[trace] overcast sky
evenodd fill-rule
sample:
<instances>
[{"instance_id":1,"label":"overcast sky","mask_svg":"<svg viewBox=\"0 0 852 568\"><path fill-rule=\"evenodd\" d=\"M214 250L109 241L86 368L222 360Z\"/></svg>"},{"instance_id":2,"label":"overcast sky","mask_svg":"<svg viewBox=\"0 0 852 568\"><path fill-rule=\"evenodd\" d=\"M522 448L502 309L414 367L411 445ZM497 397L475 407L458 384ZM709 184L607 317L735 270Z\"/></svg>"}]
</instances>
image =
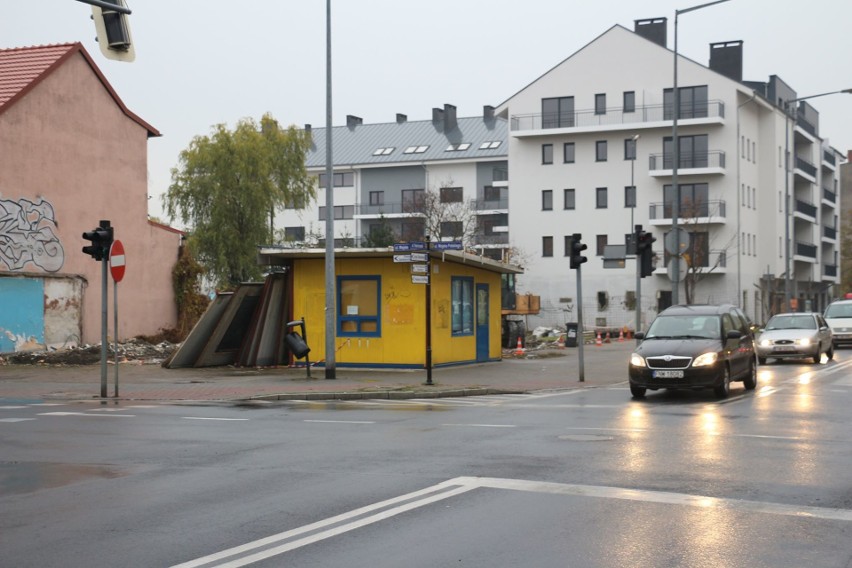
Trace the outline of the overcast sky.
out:
<instances>
[{"instance_id":1,"label":"overcast sky","mask_svg":"<svg viewBox=\"0 0 852 568\"><path fill-rule=\"evenodd\" d=\"M149 212L162 218L160 195L167 189L178 155L194 136L208 134L215 123L232 125L243 116L258 119L267 111L284 124L326 126L326 1L318 0L128 0L137 61L127 64L106 59L97 47L90 6L74 0L4 0L0 20L0 48L81 41L130 110L164 134L149 141ZM632 30L635 19L667 17L672 47L674 11L706 2L699 0L332 0L333 124L342 125L348 113L362 117L365 123L391 122L399 112L416 121L431 118L431 109L447 103L457 105L459 116L479 115L484 104L497 105L617 23ZM852 35L852 0L733 0L679 17L679 52L706 66L711 42L744 40L744 80L764 81L776 73L802 97L852 87ZM809 101L820 113L820 133L844 154L852 148L852 95L838 94Z\"/></svg>"}]
</instances>

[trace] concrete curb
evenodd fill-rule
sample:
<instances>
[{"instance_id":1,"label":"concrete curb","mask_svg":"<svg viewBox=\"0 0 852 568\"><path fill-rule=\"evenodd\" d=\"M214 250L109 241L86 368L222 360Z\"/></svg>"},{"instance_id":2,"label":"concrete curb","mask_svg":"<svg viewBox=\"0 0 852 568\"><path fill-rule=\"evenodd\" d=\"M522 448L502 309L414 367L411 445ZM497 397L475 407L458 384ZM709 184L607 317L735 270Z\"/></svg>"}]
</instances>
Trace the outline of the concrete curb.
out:
<instances>
[{"instance_id":1,"label":"concrete curb","mask_svg":"<svg viewBox=\"0 0 852 568\"><path fill-rule=\"evenodd\" d=\"M287 393L271 395L261 395L239 400L258 401L276 401L299 400L309 401L318 400L366 400L370 399L387 400L398 400L460 397L509 394L524 394L532 391L509 389L481 388L454 388L449 390L399 391L341 392L315 392Z\"/></svg>"}]
</instances>

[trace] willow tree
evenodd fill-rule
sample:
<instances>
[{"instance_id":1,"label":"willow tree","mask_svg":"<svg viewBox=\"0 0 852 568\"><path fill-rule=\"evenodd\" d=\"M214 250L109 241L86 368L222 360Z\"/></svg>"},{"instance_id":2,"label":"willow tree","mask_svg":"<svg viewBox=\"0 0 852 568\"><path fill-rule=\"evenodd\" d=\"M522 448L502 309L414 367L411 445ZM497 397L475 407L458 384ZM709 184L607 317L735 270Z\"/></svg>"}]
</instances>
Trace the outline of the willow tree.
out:
<instances>
[{"instance_id":1,"label":"willow tree","mask_svg":"<svg viewBox=\"0 0 852 568\"><path fill-rule=\"evenodd\" d=\"M257 245L273 242L273 228L268 221L276 210L287 204L304 205L316 197L314 178L308 176L305 165L306 153L310 145L310 134L292 127L283 130L270 115L265 114L258 125L253 119L242 119L232 131L223 124L214 125L210 136L196 136L180 154L178 166L171 170L172 182L163 200L166 211L172 221L179 219L190 231L190 246L210 278L221 289L231 289L241 282L256 280L261 277L261 268L257 263Z\"/></svg>"}]
</instances>

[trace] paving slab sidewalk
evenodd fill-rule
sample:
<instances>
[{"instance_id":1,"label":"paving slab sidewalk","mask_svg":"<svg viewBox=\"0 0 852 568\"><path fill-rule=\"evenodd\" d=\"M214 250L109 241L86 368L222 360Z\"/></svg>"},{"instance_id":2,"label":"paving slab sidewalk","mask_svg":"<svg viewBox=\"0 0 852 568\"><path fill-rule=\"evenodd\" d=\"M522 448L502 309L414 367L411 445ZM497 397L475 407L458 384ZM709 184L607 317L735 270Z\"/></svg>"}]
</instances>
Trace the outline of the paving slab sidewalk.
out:
<instances>
[{"instance_id":1,"label":"paving slab sidewalk","mask_svg":"<svg viewBox=\"0 0 852 568\"><path fill-rule=\"evenodd\" d=\"M115 365L109 364L107 370L107 398L131 401L203 401L356 399L361 398L420 398L530 392L545 390L591 388L624 383L627 377L627 360L635 343L628 341L600 345L584 345L584 381L579 381L579 360L577 347L548 351L531 351L520 357L508 352L502 361L482 364L437 368L432 371L432 385L426 385L426 370L353 369L337 367L334 380L325 380L325 368L313 367L309 379L305 368L251 368L225 367L166 369L157 364L120 363L118 367L118 397L115 396ZM101 366L97 364L80 366L0 365L0 400L101 400Z\"/></svg>"}]
</instances>

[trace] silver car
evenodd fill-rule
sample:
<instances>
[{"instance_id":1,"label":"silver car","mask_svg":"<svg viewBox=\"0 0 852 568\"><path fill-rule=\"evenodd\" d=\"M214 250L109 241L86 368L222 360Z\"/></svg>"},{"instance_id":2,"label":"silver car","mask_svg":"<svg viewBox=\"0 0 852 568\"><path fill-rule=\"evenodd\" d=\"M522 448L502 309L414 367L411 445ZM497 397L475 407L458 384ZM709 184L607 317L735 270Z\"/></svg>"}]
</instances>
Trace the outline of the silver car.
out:
<instances>
[{"instance_id":1,"label":"silver car","mask_svg":"<svg viewBox=\"0 0 852 568\"><path fill-rule=\"evenodd\" d=\"M758 336L757 347L758 360L760 364L765 364L768 358L812 358L815 363L819 363L824 352L830 361L833 357L834 352L831 329L820 314L811 312L798 312L777 314L771 318Z\"/></svg>"}]
</instances>

